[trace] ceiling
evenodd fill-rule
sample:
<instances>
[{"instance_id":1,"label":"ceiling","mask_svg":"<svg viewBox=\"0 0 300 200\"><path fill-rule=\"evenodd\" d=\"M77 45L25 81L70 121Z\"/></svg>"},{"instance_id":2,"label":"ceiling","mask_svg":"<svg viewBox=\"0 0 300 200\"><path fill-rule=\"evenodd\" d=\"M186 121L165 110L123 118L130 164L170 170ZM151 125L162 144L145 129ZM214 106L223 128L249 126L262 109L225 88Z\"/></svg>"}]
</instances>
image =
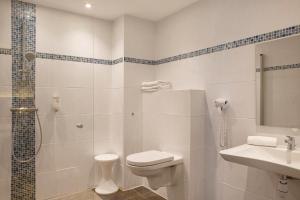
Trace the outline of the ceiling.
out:
<instances>
[{"instance_id":1,"label":"ceiling","mask_svg":"<svg viewBox=\"0 0 300 200\"><path fill-rule=\"evenodd\" d=\"M199 0L23 0L23 1L45 6L58 9L99 18L103 19L112 20L118 17L126 14L141 18L150 20L157 21L180 10L185 7L194 3ZM89 3L93 6L91 9L85 8L85 3Z\"/></svg>"}]
</instances>

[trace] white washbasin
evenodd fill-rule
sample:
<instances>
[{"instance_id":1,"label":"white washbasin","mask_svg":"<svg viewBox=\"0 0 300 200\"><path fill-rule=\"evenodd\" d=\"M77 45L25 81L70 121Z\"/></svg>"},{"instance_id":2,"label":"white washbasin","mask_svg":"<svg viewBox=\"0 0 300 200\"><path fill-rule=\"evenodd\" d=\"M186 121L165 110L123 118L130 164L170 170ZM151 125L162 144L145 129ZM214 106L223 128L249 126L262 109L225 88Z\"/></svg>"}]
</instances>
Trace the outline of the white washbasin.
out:
<instances>
[{"instance_id":1,"label":"white washbasin","mask_svg":"<svg viewBox=\"0 0 300 200\"><path fill-rule=\"evenodd\" d=\"M300 179L300 148L293 151L288 151L285 146L273 147L267 147L244 144L244 145L239 146L232 148L220 151L220 155L227 161L236 163L257 168L288 176Z\"/></svg>"}]
</instances>

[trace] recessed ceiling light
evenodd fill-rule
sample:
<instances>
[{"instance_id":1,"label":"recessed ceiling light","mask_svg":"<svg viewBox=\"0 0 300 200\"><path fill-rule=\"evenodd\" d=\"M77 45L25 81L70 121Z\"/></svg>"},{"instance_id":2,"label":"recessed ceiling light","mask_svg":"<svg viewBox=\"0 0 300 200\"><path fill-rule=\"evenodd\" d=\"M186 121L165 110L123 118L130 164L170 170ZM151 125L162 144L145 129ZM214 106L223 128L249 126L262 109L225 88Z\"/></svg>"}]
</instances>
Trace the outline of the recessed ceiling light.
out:
<instances>
[{"instance_id":1,"label":"recessed ceiling light","mask_svg":"<svg viewBox=\"0 0 300 200\"><path fill-rule=\"evenodd\" d=\"M86 3L85 6L87 8L91 8L93 6L89 3Z\"/></svg>"}]
</instances>

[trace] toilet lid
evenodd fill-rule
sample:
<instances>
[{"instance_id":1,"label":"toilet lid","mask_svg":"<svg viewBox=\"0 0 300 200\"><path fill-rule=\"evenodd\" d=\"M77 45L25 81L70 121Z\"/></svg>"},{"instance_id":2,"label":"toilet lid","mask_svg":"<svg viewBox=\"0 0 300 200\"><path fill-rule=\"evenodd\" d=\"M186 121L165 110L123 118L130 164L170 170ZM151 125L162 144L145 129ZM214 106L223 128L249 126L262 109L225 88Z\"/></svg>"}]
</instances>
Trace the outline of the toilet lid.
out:
<instances>
[{"instance_id":1,"label":"toilet lid","mask_svg":"<svg viewBox=\"0 0 300 200\"><path fill-rule=\"evenodd\" d=\"M158 164L171 161L174 159L174 156L171 154L164 152L152 150L153 151L149 151L133 154L128 156L127 159L127 163L130 165L142 167L147 166Z\"/></svg>"}]
</instances>

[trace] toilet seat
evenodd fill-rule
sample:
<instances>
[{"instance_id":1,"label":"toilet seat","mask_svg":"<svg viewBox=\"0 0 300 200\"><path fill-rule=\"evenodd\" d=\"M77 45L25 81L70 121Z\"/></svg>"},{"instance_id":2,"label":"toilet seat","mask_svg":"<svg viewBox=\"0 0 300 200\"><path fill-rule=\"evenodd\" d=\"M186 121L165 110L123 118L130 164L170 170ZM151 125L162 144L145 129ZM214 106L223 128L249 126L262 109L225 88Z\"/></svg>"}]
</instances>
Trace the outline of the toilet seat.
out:
<instances>
[{"instance_id":1,"label":"toilet seat","mask_svg":"<svg viewBox=\"0 0 300 200\"><path fill-rule=\"evenodd\" d=\"M126 163L127 166L134 175L142 177L146 177L148 181L150 187L155 190L161 187L169 186L175 184L177 175L178 175L177 171L183 169L179 165L183 164L183 160L182 156L170 153L158 151L148 151L134 154L127 156Z\"/></svg>"},{"instance_id":2,"label":"toilet seat","mask_svg":"<svg viewBox=\"0 0 300 200\"><path fill-rule=\"evenodd\" d=\"M127 164L133 166L140 167L144 167L156 165L172 161L174 160L174 155L170 154L166 152L156 151L157 150L153 150L151 151L147 151L130 155L127 158Z\"/></svg>"}]
</instances>

